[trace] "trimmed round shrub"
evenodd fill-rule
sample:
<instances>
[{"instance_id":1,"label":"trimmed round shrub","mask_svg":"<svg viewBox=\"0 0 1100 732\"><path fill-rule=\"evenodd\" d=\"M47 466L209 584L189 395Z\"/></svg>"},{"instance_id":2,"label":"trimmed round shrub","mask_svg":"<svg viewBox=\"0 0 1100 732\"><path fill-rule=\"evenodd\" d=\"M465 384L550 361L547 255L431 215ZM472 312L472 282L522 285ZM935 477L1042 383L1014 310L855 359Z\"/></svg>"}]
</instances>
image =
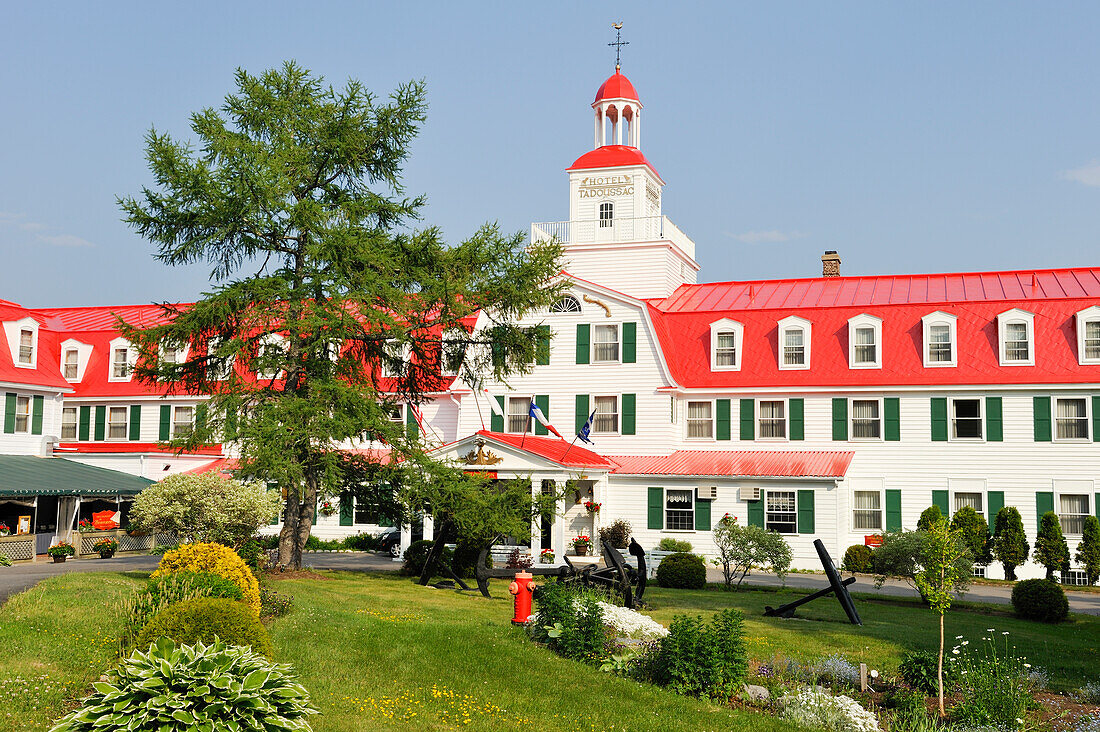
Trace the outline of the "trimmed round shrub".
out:
<instances>
[{"instance_id":1,"label":"trimmed round shrub","mask_svg":"<svg viewBox=\"0 0 1100 732\"><path fill-rule=\"evenodd\" d=\"M849 546L845 552L842 563L842 568L848 572L869 573L873 572L873 554L870 548L861 544Z\"/></svg>"},{"instance_id":2,"label":"trimmed round shrub","mask_svg":"<svg viewBox=\"0 0 1100 732\"><path fill-rule=\"evenodd\" d=\"M170 640L162 639L146 651L133 654L108 672L105 680L94 684L94 691L80 706L59 721L51 732L92 732L127 729L168 731L239 729L272 732L309 731L308 717L318 712L310 706L309 692L295 680L291 666L273 663L248 648L230 646L224 643L175 646Z\"/></svg>"},{"instance_id":3,"label":"trimmed round shrub","mask_svg":"<svg viewBox=\"0 0 1100 732\"><path fill-rule=\"evenodd\" d=\"M170 603L201 596L241 600L243 596L241 589L233 581L209 572L199 572L183 571L151 579L145 591L155 599L162 599Z\"/></svg>"},{"instance_id":4,"label":"trimmed round shrub","mask_svg":"<svg viewBox=\"0 0 1100 732\"><path fill-rule=\"evenodd\" d=\"M242 602L252 609L255 616L259 616L261 606L258 582L252 572L242 559L231 548L215 543L195 543L180 545L177 549L167 552L161 560L156 571L151 576L152 578L184 571L212 573L230 580L240 588L242 593Z\"/></svg>"},{"instance_id":5,"label":"trimmed round shrub","mask_svg":"<svg viewBox=\"0 0 1100 732\"><path fill-rule=\"evenodd\" d=\"M198 641L211 644L218 638L230 645L248 646L258 653L270 657L274 651L270 638L264 626L244 603L222 598L199 598L170 605L151 619L139 633L135 643L137 649L142 649L161 638L168 638L179 644L189 644Z\"/></svg>"},{"instance_id":6,"label":"trimmed round shrub","mask_svg":"<svg viewBox=\"0 0 1100 732\"><path fill-rule=\"evenodd\" d=\"M1014 587L1010 598L1016 615L1027 619L1050 623L1061 622L1068 617L1069 610L1068 601L1062 588L1055 582L1043 579L1031 579L1018 582Z\"/></svg>"},{"instance_id":7,"label":"trimmed round shrub","mask_svg":"<svg viewBox=\"0 0 1100 732\"><path fill-rule=\"evenodd\" d=\"M682 552L672 554L664 558L657 567L656 578L659 586L668 588L687 589L703 589L706 584L706 568L702 558L697 555Z\"/></svg>"},{"instance_id":8,"label":"trimmed round shrub","mask_svg":"<svg viewBox=\"0 0 1100 732\"><path fill-rule=\"evenodd\" d=\"M434 544L432 540L422 540L411 543L403 555L404 563L402 569L402 573L407 575L418 576L422 574L429 552ZM452 566L453 553L450 549L444 548L440 561L447 566Z\"/></svg>"}]
</instances>

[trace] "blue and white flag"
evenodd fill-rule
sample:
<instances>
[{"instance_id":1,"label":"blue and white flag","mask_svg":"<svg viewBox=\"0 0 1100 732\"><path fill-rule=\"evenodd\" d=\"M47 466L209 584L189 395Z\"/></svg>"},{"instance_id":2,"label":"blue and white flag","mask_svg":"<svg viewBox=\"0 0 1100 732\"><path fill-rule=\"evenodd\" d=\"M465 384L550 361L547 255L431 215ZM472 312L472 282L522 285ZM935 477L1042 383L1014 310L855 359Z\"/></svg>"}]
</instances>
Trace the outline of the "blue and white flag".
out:
<instances>
[{"instance_id":1,"label":"blue and white flag","mask_svg":"<svg viewBox=\"0 0 1100 732\"><path fill-rule=\"evenodd\" d=\"M541 424L550 432L560 439L564 439L558 431L554 428L545 415L536 403L532 401L529 408L529 417Z\"/></svg>"},{"instance_id":2,"label":"blue and white flag","mask_svg":"<svg viewBox=\"0 0 1100 732\"><path fill-rule=\"evenodd\" d=\"M593 410L586 422L577 434L577 437L587 444L595 444L590 438L590 434L596 413L596 410Z\"/></svg>"}]
</instances>

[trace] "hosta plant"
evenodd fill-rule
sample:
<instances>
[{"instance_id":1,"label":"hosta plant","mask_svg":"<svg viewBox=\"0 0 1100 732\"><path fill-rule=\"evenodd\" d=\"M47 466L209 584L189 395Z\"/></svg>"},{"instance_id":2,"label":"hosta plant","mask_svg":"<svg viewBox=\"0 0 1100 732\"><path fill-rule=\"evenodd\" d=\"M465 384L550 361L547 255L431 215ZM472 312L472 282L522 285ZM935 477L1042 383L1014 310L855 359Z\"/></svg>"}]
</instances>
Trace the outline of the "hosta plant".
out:
<instances>
[{"instance_id":1,"label":"hosta plant","mask_svg":"<svg viewBox=\"0 0 1100 732\"><path fill-rule=\"evenodd\" d=\"M276 664L244 647L228 646L219 641L210 645L176 646L166 639L161 639L146 651L133 654L108 673L106 681L93 684L94 691L78 708L60 720L50 732L93 732L111 730L178 732L197 730L219 730L310 731L309 716L318 712L310 706L308 691L294 679L290 666Z\"/></svg>"}]
</instances>

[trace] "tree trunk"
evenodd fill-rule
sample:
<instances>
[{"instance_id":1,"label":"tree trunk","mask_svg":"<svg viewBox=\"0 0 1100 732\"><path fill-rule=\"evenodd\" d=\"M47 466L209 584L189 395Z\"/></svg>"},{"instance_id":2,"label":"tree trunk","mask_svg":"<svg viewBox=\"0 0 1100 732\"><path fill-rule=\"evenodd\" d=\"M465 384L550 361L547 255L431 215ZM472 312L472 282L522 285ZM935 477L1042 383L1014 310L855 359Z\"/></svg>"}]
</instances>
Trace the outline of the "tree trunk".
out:
<instances>
[{"instance_id":1,"label":"tree trunk","mask_svg":"<svg viewBox=\"0 0 1100 732\"><path fill-rule=\"evenodd\" d=\"M1005 574L1005 579L1009 581L1016 581L1015 569L1015 565L1004 564Z\"/></svg>"},{"instance_id":2,"label":"tree trunk","mask_svg":"<svg viewBox=\"0 0 1100 732\"><path fill-rule=\"evenodd\" d=\"M310 534L314 519L317 496L317 485L312 473L307 473L304 490L300 492L297 488L289 489L286 507L286 516L280 533L278 566L285 571L296 571L301 569L303 552Z\"/></svg>"},{"instance_id":3,"label":"tree trunk","mask_svg":"<svg viewBox=\"0 0 1100 732\"><path fill-rule=\"evenodd\" d=\"M941 718L946 717L944 701L943 676L944 638L944 616L941 612L939 619L939 650L937 668L938 696L939 711Z\"/></svg>"}]
</instances>

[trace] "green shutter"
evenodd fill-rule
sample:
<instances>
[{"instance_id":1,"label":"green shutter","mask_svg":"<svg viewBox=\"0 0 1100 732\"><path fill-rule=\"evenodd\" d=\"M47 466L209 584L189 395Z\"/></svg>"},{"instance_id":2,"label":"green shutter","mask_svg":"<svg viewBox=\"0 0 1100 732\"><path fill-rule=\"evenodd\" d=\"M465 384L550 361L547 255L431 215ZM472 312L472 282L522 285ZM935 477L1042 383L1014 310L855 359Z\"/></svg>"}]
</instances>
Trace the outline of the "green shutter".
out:
<instances>
[{"instance_id":1,"label":"green shutter","mask_svg":"<svg viewBox=\"0 0 1100 732\"><path fill-rule=\"evenodd\" d=\"M106 406L101 405L95 407L94 428L94 439L97 441L104 441L106 433Z\"/></svg>"},{"instance_id":2,"label":"green shutter","mask_svg":"<svg viewBox=\"0 0 1100 732\"><path fill-rule=\"evenodd\" d=\"M88 441L90 438L91 406L81 406L79 409L79 424L78 439L81 441Z\"/></svg>"},{"instance_id":3,"label":"green shutter","mask_svg":"<svg viewBox=\"0 0 1100 732\"><path fill-rule=\"evenodd\" d=\"M406 432L409 439L415 441L419 439L420 432L413 404L407 403L405 407L406 423Z\"/></svg>"},{"instance_id":4,"label":"green shutter","mask_svg":"<svg viewBox=\"0 0 1100 732\"><path fill-rule=\"evenodd\" d=\"M932 490L932 505L938 506L943 516L950 522L951 517L949 498L949 492L946 490Z\"/></svg>"},{"instance_id":5,"label":"green shutter","mask_svg":"<svg viewBox=\"0 0 1100 732\"><path fill-rule=\"evenodd\" d=\"M31 433L35 435L41 435L43 424L44 398L42 395L33 395L32 400Z\"/></svg>"},{"instance_id":6,"label":"green shutter","mask_svg":"<svg viewBox=\"0 0 1100 732\"><path fill-rule=\"evenodd\" d=\"M622 412L621 435L636 435L636 394L630 393L628 394L622 394Z\"/></svg>"},{"instance_id":7,"label":"green shutter","mask_svg":"<svg viewBox=\"0 0 1100 732\"><path fill-rule=\"evenodd\" d=\"M848 420L847 416L848 408L848 402L847 398L832 398L832 437L833 441L847 441L848 437Z\"/></svg>"},{"instance_id":8,"label":"green shutter","mask_svg":"<svg viewBox=\"0 0 1100 732\"><path fill-rule=\"evenodd\" d=\"M1033 400L1034 434L1034 441L1039 442L1050 442L1052 439L1051 422L1051 401L1050 397L1042 396L1035 396Z\"/></svg>"},{"instance_id":9,"label":"green shutter","mask_svg":"<svg viewBox=\"0 0 1100 732\"><path fill-rule=\"evenodd\" d=\"M660 487L648 487L648 529L663 529L663 489Z\"/></svg>"},{"instance_id":10,"label":"green shutter","mask_svg":"<svg viewBox=\"0 0 1100 732\"><path fill-rule=\"evenodd\" d=\"M886 441L900 441L900 400L896 397L884 399L885 424L884 427L884 437Z\"/></svg>"},{"instance_id":11,"label":"green shutter","mask_svg":"<svg viewBox=\"0 0 1100 732\"><path fill-rule=\"evenodd\" d=\"M1094 505L1095 509L1095 513L1099 521L1100 519L1100 493L1096 493L1094 499L1095 497Z\"/></svg>"},{"instance_id":12,"label":"green shutter","mask_svg":"<svg viewBox=\"0 0 1100 732\"><path fill-rule=\"evenodd\" d=\"M947 401L946 398L931 398L931 441L948 441Z\"/></svg>"},{"instance_id":13,"label":"green shutter","mask_svg":"<svg viewBox=\"0 0 1100 732\"><path fill-rule=\"evenodd\" d=\"M637 324L634 322L623 323L623 363L636 363L637 339Z\"/></svg>"},{"instance_id":14,"label":"green shutter","mask_svg":"<svg viewBox=\"0 0 1100 732\"><path fill-rule=\"evenodd\" d=\"M901 491L896 489L887 489L885 492L886 503L885 512L885 525L886 531L901 531L902 525Z\"/></svg>"},{"instance_id":15,"label":"green shutter","mask_svg":"<svg viewBox=\"0 0 1100 732\"><path fill-rule=\"evenodd\" d=\"M740 399L739 407L740 411L739 419L740 421L740 440L747 441L753 441L755 432L754 403L753 399Z\"/></svg>"},{"instance_id":16,"label":"green shutter","mask_svg":"<svg viewBox=\"0 0 1100 732\"><path fill-rule=\"evenodd\" d=\"M536 404L542 412L545 417L549 420L549 395L536 395L534 398ZM547 435L548 431L542 423L534 419L534 433L537 435Z\"/></svg>"},{"instance_id":17,"label":"green shutter","mask_svg":"<svg viewBox=\"0 0 1100 732\"><path fill-rule=\"evenodd\" d=\"M131 441L140 441L141 437L141 405L130 405L129 431L128 438Z\"/></svg>"},{"instance_id":18,"label":"green shutter","mask_svg":"<svg viewBox=\"0 0 1100 732\"><path fill-rule=\"evenodd\" d=\"M716 439L726 441L731 440L731 401L728 399L718 399L716 402L716 413L717 418L716 429Z\"/></svg>"},{"instance_id":19,"label":"green shutter","mask_svg":"<svg viewBox=\"0 0 1100 732\"><path fill-rule=\"evenodd\" d=\"M1002 397L986 397L985 400L987 441L993 441L998 442L1003 441L1003 420Z\"/></svg>"},{"instance_id":20,"label":"green shutter","mask_svg":"<svg viewBox=\"0 0 1100 732\"><path fill-rule=\"evenodd\" d=\"M538 339L536 349L536 365L548 365L550 362L550 325L541 325L536 328Z\"/></svg>"},{"instance_id":21,"label":"green shutter","mask_svg":"<svg viewBox=\"0 0 1100 732\"><path fill-rule=\"evenodd\" d=\"M1092 428L1093 432L1092 437L1093 441L1100 441L1100 396L1092 396Z\"/></svg>"},{"instance_id":22,"label":"green shutter","mask_svg":"<svg viewBox=\"0 0 1100 732\"><path fill-rule=\"evenodd\" d=\"M159 441L170 441L171 433L171 405L161 405L159 419Z\"/></svg>"},{"instance_id":23,"label":"green shutter","mask_svg":"<svg viewBox=\"0 0 1100 732\"><path fill-rule=\"evenodd\" d=\"M696 531L709 531L711 528L711 501L695 498L695 523L694 527Z\"/></svg>"},{"instance_id":24,"label":"green shutter","mask_svg":"<svg viewBox=\"0 0 1100 732\"><path fill-rule=\"evenodd\" d=\"M810 489L797 490L797 529L799 534L815 534L815 508L814 491Z\"/></svg>"},{"instance_id":25,"label":"green shutter","mask_svg":"<svg viewBox=\"0 0 1100 732\"><path fill-rule=\"evenodd\" d=\"M504 432L504 419L505 399L502 395L493 397L499 406L500 414L495 411L491 412L490 429L493 432L500 433Z\"/></svg>"},{"instance_id":26,"label":"green shutter","mask_svg":"<svg viewBox=\"0 0 1100 732\"><path fill-rule=\"evenodd\" d=\"M763 498L753 501L747 502L747 509L748 513L747 520L748 525L764 528L764 503Z\"/></svg>"},{"instance_id":27,"label":"green shutter","mask_svg":"<svg viewBox=\"0 0 1100 732\"><path fill-rule=\"evenodd\" d=\"M1004 491L988 491L986 499L987 505L987 520L991 532L995 525L996 515L1004 506Z\"/></svg>"},{"instance_id":28,"label":"green shutter","mask_svg":"<svg viewBox=\"0 0 1100 732\"><path fill-rule=\"evenodd\" d=\"M16 403L17 394L8 392L5 396L4 432L10 434L14 433L15 429Z\"/></svg>"},{"instance_id":29,"label":"green shutter","mask_svg":"<svg viewBox=\"0 0 1100 732\"><path fill-rule=\"evenodd\" d=\"M586 324L578 324L576 331L576 364L588 364L590 361L590 325Z\"/></svg>"},{"instance_id":30,"label":"green shutter","mask_svg":"<svg viewBox=\"0 0 1100 732\"><path fill-rule=\"evenodd\" d=\"M196 432L200 432L205 429L208 409L208 406L206 402L196 405L195 412L195 428ZM315 511L315 516L317 515Z\"/></svg>"},{"instance_id":31,"label":"green shutter","mask_svg":"<svg viewBox=\"0 0 1100 732\"><path fill-rule=\"evenodd\" d=\"M1050 491L1045 492L1041 491L1036 493L1037 530L1041 527L1041 521L1043 514L1054 511L1054 494Z\"/></svg>"},{"instance_id":32,"label":"green shutter","mask_svg":"<svg viewBox=\"0 0 1100 732\"><path fill-rule=\"evenodd\" d=\"M789 435L789 439L793 441L800 441L804 440L804 398L792 398L788 400L789 419L790 423Z\"/></svg>"},{"instance_id":33,"label":"green shutter","mask_svg":"<svg viewBox=\"0 0 1100 732\"><path fill-rule=\"evenodd\" d=\"M224 438L228 441L232 441L236 439L238 435L238 430L239 420L237 412L231 409L227 409L224 420Z\"/></svg>"},{"instance_id":34,"label":"green shutter","mask_svg":"<svg viewBox=\"0 0 1100 732\"><path fill-rule=\"evenodd\" d=\"M339 503L339 526L352 526L354 523L354 497L349 494L345 493L341 495Z\"/></svg>"},{"instance_id":35,"label":"green shutter","mask_svg":"<svg viewBox=\"0 0 1100 732\"><path fill-rule=\"evenodd\" d=\"M589 416L589 396L586 394L578 394L575 398L575 433L579 434L586 422Z\"/></svg>"}]
</instances>

